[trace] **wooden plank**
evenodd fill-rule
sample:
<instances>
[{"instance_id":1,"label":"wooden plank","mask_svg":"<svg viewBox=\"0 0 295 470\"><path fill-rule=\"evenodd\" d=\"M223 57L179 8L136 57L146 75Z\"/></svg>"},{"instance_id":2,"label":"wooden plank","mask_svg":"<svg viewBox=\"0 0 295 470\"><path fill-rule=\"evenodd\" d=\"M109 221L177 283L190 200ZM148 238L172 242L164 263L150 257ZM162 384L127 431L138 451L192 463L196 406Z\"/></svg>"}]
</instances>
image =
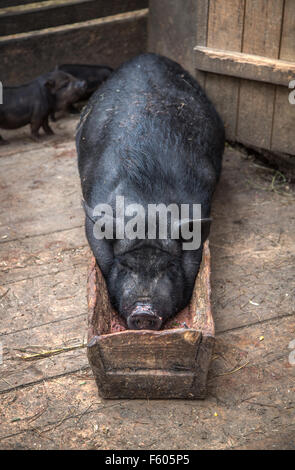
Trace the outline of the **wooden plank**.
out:
<instances>
[{"instance_id":1,"label":"wooden plank","mask_svg":"<svg viewBox=\"0 0 295 470\"><path fill-rule=\"evenodd\" d=\"M237 139L241 142L247 144L251 144L261 148L271 149L271 140L274 108L275 90L275 86L271 85L244 81L241 82L237 131ZM244 29L244 37L243 41L242 52L271 58L278 59L279 55L280 40L283 9L283 0L273 1L259 0L255 2L246 2Z\"/></svg>"},{"instance_id":2,"label":"wooden plank","mask_svg":"<svg viewBox=\"0 0 295 470\"><path fill-rule=\"evenodd\" d=\"M1 7L5 8L8 7L27 4L36 3L36 0L1 0ZM38 3L48 1L46 0L38 0Z\"/></svg>"},{"instance_id":3,"label":"wooden plank","mask_svg":"<svg viewBox=\"0 0 295 470\"><path fill-rule=\"evenodd\" d=\"M185 69L194 74L195 69L193 63L193 48L195 44L196 32L196 0L183 0L180 2L177 0L149 0L149 20L148 27L149 31L148 38L148 51L158 53L164 55L174 60L182 65Z\"/></svg>"},{"instance_id":4,"label":"wooden plank","mask_svg":"<svg viewBox=\"0 0 295 470\"><path fill-rule=\"evenodd\" d=\"M209 0L196 0L196 44L202 46L206 46L207 44L208 23L209 5ZM196 78L202 87L205 88L206 74L198 69L198 63L194 54L194 62L195 74Z\"/></svg>"},{"instance_id":5,"label":"wooden plank","mask_svg":"<svg viewBox=\"0 0 295 470\"><path fill-rule=\"evenodd\" d=\"M54 1L50 0L40 4L36 3L3 9L1 3L0 10L0 26L1 36L9 35L48 28L66 24L70 24L113 15L141 9L148 7L148 0L114 0L110 3L103 0L64 0Z\"/></svg>"},{"instance_id":6,"label":"wooden plank","mask_svg":"<svg viewBox=\"0 0 295 470\"><path fill-rule=\"evenodd\" d=\"M290 103L288 99L291 90L287 87L288 83L294 78L295 74L293 72L293 77L288 78L283 84L286 87L277 87L276 91L274 109L273 125L271 146L271 150L275 151L284 152L293 155L295 154L294 131L295 106ZM295 15L294 2L291 0L285 0L284 16L283 21L280 54L280 59L283 60L292 61L293 66L295 63Z\"/></svg>"},{"instance_id":7,"label":"wooden plank","mask_svg":"<svg viewBox=\"0 0 295 470\"><path fill-rule=\"evenodd\" d=\"M148 9L83 22L72 25L60 26L46 30L42 30L32 33L26 33L0 38L0 54L2 58L0 66L0 76L6 78L2 81L4 85L16 85L32 79L38 75L52 69L58 64L73 62L74 63L103 63L113 67L117 67L126 60L146 50L147 32L147 17Z\"/></svg>"},{"instance_id":8,"label":"wooden plank","mask_svg":"<svg viewBox=\"0 0 295 470\"><path fill-rule=\"evenodd\" d=\"M87 352L89 361L95 377L100 394L105 398L189 398L203 398L206 393L206 381L214 344L214 323L211 310L210 257L208 241L204 244L202 261L199 272L195 282L193 294L189 306L184 309L168 321L160 331L135 330L128 330L125 323L111 306L105 282L101 272L94 258L91 264L88 279L88 302L89 314L88 345Z\"/></svg>"},{"instance_id":9,"label":"wooden plank","mask_svg":"<svg viewBox=\"0 0 295 470\"><path fill-rule=\"evenodd\" d=\"M222 0L211 0L209 9L208 32L207 47L241 52L243 32L244 10L245 0L228 0L225 2Z\"/></svg>"},{"instance_id":10,"label":"wooden plank","mask_svg":"<svg viewBox=\"0 0 295 470\"><path fill-rule=\"evenodd\" d=\"M274 107L275 91L275 86L268 84L258 83L247 81L241 81L240 91L239 110L237 133L236 135L238 140L246 145L251 144L261 148L270 149L271 145L271 138Z\"/></svg>"},{"instance_id":11,"label":"wooden plank","mask_svg":"<svg viewBox=\"0 0 295 470\"><path fill-rule=\"evenodd\" d=\"M274 111L273 131L272 135L271 150L288 153L295 156L294 122L295 124L295 105L289 102L289 96L291 89L284 87L277 87Z\"/></svg>"},{"instance_id":12,"label":"wooden plank","mask_svg":"<svg viewBox=\"0 0 295 470\"><path fill-rule=\"evenodd\" d=\"M280 55L280 59L295 62L295 15L294 0L285 0L284 16L283 20L282 33Z\"/></svg>"},{"instance_id":13,"label":"wooden plank","mask_svg":"<svg viewBox=\"0 0 295 470\"><path fill-rule=\"evenodd\" d=\"M231 0L226 2L219 0L210 1L208 24L208 38L206 46L209 48L215 48L240 52L242 47L243 27L245 0ZM217 64L210 70L213 74L207 74L205 88L207 93L219 111L224 121L227 139L235 139L239 92L239 81L228 77L222 77L215 75L219 73ZM203 63L204 59L197 51L195 60L198 68L204 70Z\"/></svg>"},{"instance_id":14,"label":"wooden plank","mask_svg":"<svg viewBox=\"0 0 295 470\"><path fill-rule=\"evenodd\" d=\"M29 3L37 3L36 0L1 0L1 8L12 7L12 6L21 5L26 5ZM47 0L38 0L38 3L49 1Z\"/></svg>"},{"instance_id":15,"label":"wooden plank","mask_svg":"<svg viewBox=\"0 0 295 470\"><path fill-rule=\"evenodd\" d=\"M242 53L197 46L195 48L196 56L196 60L199 69L204 71L246 79L281 85L286 85L295 76L295 64L287 61L272 59L266 57Z\"/></svg>"},{"instance_id":16,"label":"wooden plank","mask_svg":"<svg viewBox=\"0 0 295 470\"><path fill-rule=\"evenodd\" d=\"M245 14L244 35L242 52L278 59L279 57L280 41L283 10L284 0L257 0L255 1L247 1L246 4Z\"/></svg>"},{"instance_id":17,"label":"wooden plank","mask_svg":"<svg viewBox=\"0 0 295 470\"><path fill-rule=\"evenodd\" d=\"M220 75L212 73L206 73L206 92L207 94L214 104L222 119L225 127L226 137L228 139L234 141L236 136L236 107L238 102L239 92L239 79Z\"/></svg>"}]
</instances>

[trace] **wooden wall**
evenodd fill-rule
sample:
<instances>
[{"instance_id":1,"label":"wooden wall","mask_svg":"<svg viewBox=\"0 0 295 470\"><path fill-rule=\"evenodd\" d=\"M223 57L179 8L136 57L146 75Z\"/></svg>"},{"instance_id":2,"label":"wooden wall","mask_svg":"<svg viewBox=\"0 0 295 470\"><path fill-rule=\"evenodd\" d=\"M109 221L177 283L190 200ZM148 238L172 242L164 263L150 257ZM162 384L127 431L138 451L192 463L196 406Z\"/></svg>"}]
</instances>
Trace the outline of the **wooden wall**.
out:
<instances>
[{"instance_id":1,"label":"wooden wall","mask_svg":"<svg viewBox=\"0 0 295 470\"><path fill-rule=\"evenodd\" d=\"M60 0L56 2L29 3L25 0L11 0L12 7L3 9L0 1L0 79L5 86L18 85L54 68L57 64L70 63L103 64L116 67L133 56L146 51L147 47L147 32L148 0ZM14 6L18 3L22 5Z\"/></svg>"},{"instance_id":2,"label":"wooden wall","mask_svg":"<svg viewBox=\"0 0 295 470\"><path fill-rule=\"evenodd\" d=\"M290 92L288 85L291 80L295 78L295 0L194 0L161 0L150 0L149 49L159 53L164 53L178 61L195 75L217 107L224 120L228 138L248 145L295 155L294 127L295 123L295 105L291 105L288 99ZM167 19L170 26L163 27L160 22L154 23L154 15L162 19L162 24ZM186 20L191 26L181 30L181 34L175 33ZM195 45L192 53L191 46L193 41ZM183 53L179 52L183 44Z\"/></svg>"}]
</instances>

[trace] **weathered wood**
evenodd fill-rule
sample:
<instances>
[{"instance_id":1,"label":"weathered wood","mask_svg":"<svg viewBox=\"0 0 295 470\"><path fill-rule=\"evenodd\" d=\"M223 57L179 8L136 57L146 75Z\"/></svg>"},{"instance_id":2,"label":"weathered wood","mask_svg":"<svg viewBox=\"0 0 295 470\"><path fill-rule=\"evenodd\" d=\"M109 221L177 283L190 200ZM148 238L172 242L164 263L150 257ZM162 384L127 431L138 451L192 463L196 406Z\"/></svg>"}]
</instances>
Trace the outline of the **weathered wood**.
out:
<instances>
[{"instance_id":1,"label":"weathered wood","mask_svg":"<svg viewBox=\"0 0 295 470\"><path fill-rule=\"evenodd\" d=\"M141 9L148 7L148 0L112 0L110 3L103 0L61 0L57 2L48 1L40 4L31 2L33 4L2 9L0 4L0 36L16 34L48 28L66 24L70 24L84 21L118 14Z\"/></svg>"},{"instance_id":2,"label":"weathered wood","mask_svg":"<svg viewBox=\"0 0 295 470\"><path fill-rule=\"evenodd\" d=\"M37 1L33 0L1 0L1 8L12 7L12 6L23 5L33 3ZM38 0L38 3L47 1L49 0Z\"/></svg>"},{"instance_id":3,"label":"weathered wood","mask_svg":"<svg viewBox=\"0 0 295 470\"><path fill-rule=\"evenodd\" d=\"M231 0L228 2L223 2L219 0L214 0L210 2L208 14L208 28L206 48L211 48L241 52L242 40L245 0ZM239 81L226 76L225 77L217 75L218 68L215 63L211 70L204 70L214 72L213 74L206 74L206 83L205 88L207 93L216 106L222 117L225 125L226 135L228 139L234 139L236 133L237 117L239 98ZM198 52L196 52L195 61L198 69L203 70L204 58L200 57ZM201 46L201 50L205 49Z\"/></svg>"},{"instance_id":4,"label":"weathered wood","mask_svg":"<svg viewBox=\"0 0 295 470\"><path fill-rule=\"evenodd\" d=\"M30 4L32 3L36 3L36 0L1 0L1 8L13 7L13 6ZM47 0L38 0L38 3L49 1Z\"/></svg>"},{"instance_id":5,"label":"weathered wood","mask_svg":"<svg viewBox=\"0 0 295 470\"><path fill-rule=\"evenodd\" d=\"M254 146L271 149L271 140L273 119L275 92L275 86L272 85L243 81L241 82L237 133L237 139L241 142L246 144L251 142ZM260 0L256 2L246 2L243 46L242 52L271 58L278 59L279 55L280 34L282 21L283 9L283 0L273 1Z\"/></svg>"},{"instance_id":6,"label":"weathered wood","mask_svg":"<svg viewBox=\"0 0 295 470\"><path fill-rule=\"evenodd\" d=\"M202 46L206 46L207 42L208 18L209 0L196 0L196 18L195 16L196 23L196 32L195 43ZM198 67L196 61L195 55L193 55L193 59L194 59L193 63L195 71L196 78L202 87L205 88L206 73L198 70Z\"/></svg>"},{"instance_id":7,"label":"weathered wood","mask_svg":"<svg viewBox=\"0 0 295 470\"><path fill-rule=\"evenodd\" d=\"M279 55L280 40L283 10L284 0L258 0L254 1L246 2L244 29L243 47L242 52L255 55L278 59Z\"/></svg>"},{"instance_id":8,"label":"weathered wood","mask_svg":"<svg viewBox=\"0 0 295 470\"><path fill-rule=\"evenodd\" d=\"M213 48L196 46L194 50L196 51L196 59L199 69L205 71L223 75L236 77L251 80L281 85L287 85L295 74L295 63L281 60L271 59L266 57L217 49Z\"/></svg>"},{"instance_id":9,"label":"weathered wood","mask_svg":"<svg viewBox=\"0 0 295 470\"><path fill-rule=\"evenodd\" d=\"M127 330L123 322L109 304L106 286L100 271L93 261L91 266L88 283L89 326L88 339L88 357L100 392L104 398L204 398L206 391L206 380L214 343L214 325L210 305L210 256L207 242L203 254L203 259L199 275L196 281L193 295L189 307L181 312L166 324L164 330L158 331L139 331ZM181 326L185 318L187 327Z\"/></svg>"},{"instance_id":10,"label":"weathered wood","mask_svg":"<svg viewBox=\"0 0 295 470\"><path fill-rule=\"evenodd\" d=\"M180 2L177 0L149 0L148 45L148 51L155 52L164 55L174 60L179 63L190 72L194 74L193 55L193 48L195 44L196 30L196 0L183 0Z\"/></svg>"},{"instance_id":11,"label":"weathered wood","mask_svg":"<svg viewBox=\"0 0 295 470\"><path fill-rule=\"evenodd\" d=\"M285 152L289 154L295 155L295 142L294 135L295 113L295 105L289 102L289 95L292 90L286 87L277 87L276 91L273 121L273 128L271 144L271 150L281 152ZM295 167L295 162L293 164Z\"/></svg>"},{"instance_id":12,"label":"weathered wood","mask_svg":"<svg viewBox=\"0 0 295 470\"><path fill-rule=\"evenodd\" d=\"M147 31L147 9L133 12L92 20L71 25L61 26L31 33L24 33L0 38L0 54L2 59L0 65L0 76L4 85L16 85L32 79L38 75L52 69L58 64L67 62L80 63L101 63L115 67L135 55L146 51Z\"/></svg>"},{"instance_id":13,"label":"weathered wood","mask_svg":"<svg viewBox=\"0 0 295 470\"><path fill-rule=\"evenodd\" d=\"M283 23L282 28L282 33L280 53L280 59L295 62L295 15L294 0L285 0L284 13Z\"/></svg>"},{"instance_id":14,"label":"weathered wood","mask_svg":"<svg viewBox=\"0 0 295 470\"><path fill-rule=\"evenodd\" d=\"M243 32L244 10L245 0L228 0L225 2L221 0L210 0L208 21L207 46L209 48L215 48L233 51L241 51Z\"/></svg>"}]
</instances>

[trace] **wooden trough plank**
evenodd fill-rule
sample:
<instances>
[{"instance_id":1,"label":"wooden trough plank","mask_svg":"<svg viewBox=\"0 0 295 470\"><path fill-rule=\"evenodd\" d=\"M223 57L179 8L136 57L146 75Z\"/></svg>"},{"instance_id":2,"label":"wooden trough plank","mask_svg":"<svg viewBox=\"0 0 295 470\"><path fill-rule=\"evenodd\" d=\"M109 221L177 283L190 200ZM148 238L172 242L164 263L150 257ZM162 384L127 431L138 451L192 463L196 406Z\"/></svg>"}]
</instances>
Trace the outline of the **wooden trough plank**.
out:
<instances>
[{"instance_id":1,"label":"wooden trough plank","mask_svg":"<svg viewBox=\"0 0 295 470\"><path fill-rule=\"evenodd\" d=\"M214 48L197 46L193 49L195 50L197 67L201 70L218 74L275 84L280 85L287 85L294 76L295 72L295 64L284 60L270 59L266 57L243 53L221 50Z\"/></svg>"},{"instance_id":2,"label":"wooden trough plank","mask_svg":"<svg viewBox=\"0 0 295 470\"><path fill-rule=\"evenodd\" d=\"M53 2L51 0L40 3L34 3L27 5L3 9L0 3L0 35L3 36L38 30L67 24L71 24L93 19L105 17L136 10L148 8L148 0L114 0L106 2L105 0L61 0Z\"/></svg>"},{"instance_id":3,"label":"wooden trough plank","mask_svg":"<svg viewBox=\"0 0 295 470\"><path fill-rule=\"evenodd\" d=\"M16 85L32 79L36 76L52 69L58 64L73 62L74 63L98 63L116 67L126 60L146 50L147 32L147 9L83 22L72 25L60 26L30 33L25 33L12 36L7 36L0 38L0 54L2 58L0 65L0 75L4 85Z\"/></svg>"}]
</instances>

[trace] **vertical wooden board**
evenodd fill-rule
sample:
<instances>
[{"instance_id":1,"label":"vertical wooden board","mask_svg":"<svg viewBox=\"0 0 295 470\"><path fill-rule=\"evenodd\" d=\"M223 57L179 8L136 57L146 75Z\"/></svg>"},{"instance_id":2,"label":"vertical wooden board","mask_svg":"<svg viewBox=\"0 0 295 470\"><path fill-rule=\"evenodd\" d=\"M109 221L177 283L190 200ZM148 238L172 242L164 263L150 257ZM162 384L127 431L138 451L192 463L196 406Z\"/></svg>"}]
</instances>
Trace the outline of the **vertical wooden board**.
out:
<instances>
[{"instance_id":1,"label":"vertical wooden board","mask_svg":"<svg viewBox=\"0 0 295 470\"><path fill-rule=\"evenodd\" d=\"M245 15L244 31L243 48L242 52L259 55L266 57L275 58L279 57L280 40L282 21L284 0L247 0L246 4Z\"/></svg>"},{"instance_id":2,"label":"vertical wooden board","mask_svg":"<svg viewBox=\"0 0 295 470\"><path fill-rule=\"evenodd\" d=\"M243 80L241 81L239 107L237 129L237 139L244 143L267 149L271 149L271 140L274 108L275 86ZM284 0L247 0L245 9L244 32L242 52L273 58L279 58L280 41L283 13Z\"/></svg>"},{"instance_id":3,"label":"vertical wooden board","mask_svg":"<svg viewBox=\"0 0 295 470\"><path fill-rule=\"evenodd\" d=\"M236 127L237 107L239 91L239 79L215 74L207 73L206 80L206 90L207 94L214 104L222 117L225 126L226 134L226 138L233 140L235 139Z\"/></svg>"},{"instance_id":4,"label":"vertical wooden board","mask_svg":"<svg viewBox=\"0 0 295 470\"><path fill-rule=\"evenodd\" d=\"M245 0L227 0L226 2L223 0L211 0L209 8L208 29L208 34L207 47L241 52L243 31L244 13Z\"/></svg>"},{"instance_id":5,"label":"vertical wooden board","mask_svg":"<svg viewBox=\"0 0 295 470\"><path fill-rule=\"evenodd\" d=\"M280 87L278 86L276 90L276 98L274 112L273 134L272 137L271 150L276 151L284 152L290 154L295 155L295 141L294 137L295 115L295 105L290 104L288 97L291 90L286 87Z\"/></svg>"},{"instance_id":6,"label":"vertical wooden board","mask_svg":"<svg viewBox=\"0 0 295 470\"><path fill-rule=\"evenodd\" d=\"M208 17L209 9L209 0L196 0L196 8L194 21L196 21L196 34L194 39L196 44L194 45L206 46L207 44ZM203 88L205 88L206 73L198 70L198 65L194 56L194 60L195 76L198 81Z\"/></svg>"},{"instance_id":7,"label":"vertical wooden board","mask_svg":"<svg viewBox=\"0 0 295 470\"><path fill-rule=\"evenodd\" d=\"M195 0L162 0L149 0L149 7L148 34L148 51L155 52L164 55L179 63L192 74L195 72L193 47L195 46L196 36L196 4Z\"/></svg>"},{"instance_id":8,"label":"vertical wooden board","mask_svg":"<svg viewBox=\"0 0 295 470\"><path fill-rule=\"evenodd\" d=\"M279 58L283 60L295 61L295 4L294 0L285 0L285 5L283 23L282 32L281 47L280 56Z\"/></svg>"},{"instance_id":9,"label":"vertical wooden board","mask_svg":"<svg viewBox=\"0 0 295 470\"><path fill-rule=\"evenodd\" d=\"M240 87L239 112L237 132L237 139L245 144L249 144L266 149L270 149L271 143L271 137L273 113L275 90L275 86L270 84L249 81L247 80L243 80Z\"/></svg>"},{"instance_id":10,"label":"vertical wooden board","mask_svg":"<svg viewBox=\"0 0 295 470\"><path fill-rule=\"evenodd\" d=\"M207 46L220 49L236 51L240 52L242 47L243 28L245 4L245 0L229 0L225 2L222 0L211 0L209 8L208 27L208 37ZM213 102L223 119L225 126L227 138L234 140L235 138L237 117L239 90L239 80L234 78L207 73L206 77L205 86L206 92Z\"/></svg>"}]
</instances>

